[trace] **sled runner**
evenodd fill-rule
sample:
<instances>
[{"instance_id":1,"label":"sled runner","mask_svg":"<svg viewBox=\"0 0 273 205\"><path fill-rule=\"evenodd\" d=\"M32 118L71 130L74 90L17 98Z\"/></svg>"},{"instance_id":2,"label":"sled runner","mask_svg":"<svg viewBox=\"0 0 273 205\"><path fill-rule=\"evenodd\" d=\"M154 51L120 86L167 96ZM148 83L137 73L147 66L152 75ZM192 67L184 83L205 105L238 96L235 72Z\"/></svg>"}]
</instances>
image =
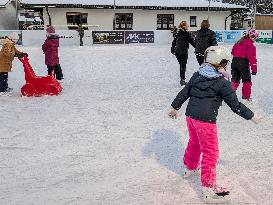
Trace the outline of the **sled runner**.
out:
<instances>
[{"instance_id":1,"label":"sled runner","mask_svg":"<svg viewBox=\"0 0 273 205\"><path fill-rule=\"evenodd\" d=\"M49 96L58 95L62 90L62 88L60 84L54 77L50 75L46 76L36 76L34 71L29 63L29 59L25 54L23 57L18 59L22 62L24 68L26 84L21 88L21 92L22 96L26 96L29 97L33 96L38 97L46 95L51 95Z\"/></svg>"}]
</instances>

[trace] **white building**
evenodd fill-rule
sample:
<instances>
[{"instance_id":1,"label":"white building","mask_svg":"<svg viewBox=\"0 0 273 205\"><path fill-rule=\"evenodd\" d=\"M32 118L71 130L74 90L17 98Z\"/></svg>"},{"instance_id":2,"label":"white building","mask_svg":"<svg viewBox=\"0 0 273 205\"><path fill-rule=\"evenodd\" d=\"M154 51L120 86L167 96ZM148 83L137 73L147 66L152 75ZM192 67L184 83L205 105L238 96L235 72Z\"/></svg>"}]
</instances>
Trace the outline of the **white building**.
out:
<instances>
[{"instance_id":1,"label":"white building","mask_svg":"<svg viewBox=\"0 0 273 205\"><path fill-rule=\"evenodd\" d=\"M28 9L39 8L43 8L43 16L45 25L49 24L49 14L51 18L51 24L60 29L73 29L73 27L69 27L69 25L75 25L79 23L90 25L99 25L96 29L103 30L113 30L115 26L117 30L167 30L179 24L182 20L186 20L190 26L190 30L197 30L200 26L202 20L209 18L212 29L223 30L225 29L225 23L228 30L231 21L229 16L232 11L236 10L245 9L245 7L238 5L211 1L208 13L208 8L209 2L205 0L124 0L22 0L22 7ZM48 12L47 14L46 7L48 7Z\"/></svg>"},{"instance_id":2,"label":"white building","mask_svg":"<svg viewBox=\"0 0 273 205\"><path fill-rule=\"evenodd\" d=\"M18 28L17 25L17 17L16 19L17 11L17 6L16 1L18 0L0 0L0 30L13 30Z\"/></svg>"}]
</instances>

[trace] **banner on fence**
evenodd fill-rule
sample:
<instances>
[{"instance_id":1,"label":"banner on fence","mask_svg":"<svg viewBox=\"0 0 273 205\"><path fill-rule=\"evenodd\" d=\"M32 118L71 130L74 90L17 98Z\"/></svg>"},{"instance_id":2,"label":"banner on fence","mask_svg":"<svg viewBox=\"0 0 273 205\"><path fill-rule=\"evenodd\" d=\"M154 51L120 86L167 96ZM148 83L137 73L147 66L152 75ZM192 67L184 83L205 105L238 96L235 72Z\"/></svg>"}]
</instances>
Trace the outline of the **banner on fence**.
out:
<instances>
[{"instance_id":1,"label":"banner on fence","mask_svg":"<svg viewBox=\"0 0 273 205\"><path fill-rule=\"evenodd\" d=\"M272 31L266 30L261 30L257 31L259 32L259 37L256 41L256 42L263 43L271 44L272 42Z\"/></svg>"},{"instance_id":2,"label":"banner on fence","mask_svg":"<svg viewBox=\"0 0 273 205\"><path fill-rule=\"evenodd\" d=\"M154 31L125 31L125 42L126 44L137 43L154 43Z\"/></svg>"},{"instance_id":3,"label":"banner on fence","mask_svg":"<svg viewBox=\"0 0 273 205\"><path fill-rule=\"evenodd\" d=\"M242 34L242 32L240 31L224 31L222 34L222 39L224 43L235 43L241 38Z\"/></svg>"},{"instance_id":4,"label":"banner on fence","mask_svg":"<svg viewBox=\"0 0 273 205\"><path fill-rule=\"evenodd\" d=\"M15 43L18 45L22 45L22 31L20 30L1 30L0 33L0 40L3 39L5 39L5 37L10 35L11 33L16 32L19 36L19 40Z\"/></svg>"},{"instance_id":5,"label":"banner on fence","mask_svg":"<svg viewBox=\"0 0 273 205\"><path fill-rule=\"evenodd\" d=\"M94 31L92 32L93 40L93 44L124 44L124 31Z\"/></svg>"}]
</instances>

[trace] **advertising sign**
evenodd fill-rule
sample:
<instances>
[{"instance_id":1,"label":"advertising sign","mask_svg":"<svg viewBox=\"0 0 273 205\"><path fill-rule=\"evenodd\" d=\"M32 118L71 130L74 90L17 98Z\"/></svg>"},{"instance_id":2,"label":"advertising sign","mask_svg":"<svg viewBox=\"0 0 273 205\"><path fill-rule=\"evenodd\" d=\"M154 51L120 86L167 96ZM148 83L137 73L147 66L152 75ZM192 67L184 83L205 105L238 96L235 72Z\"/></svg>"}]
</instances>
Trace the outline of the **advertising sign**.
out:
<instances>
[{"instance_id":1,"label":"advertising sign","mask_svg":"<svg viewBox=\"0 0 273 205\"><path fill-rule=\"evenodd\" d=\"M124 31L94 31L92 32L93 38L93 44L124 44Z\"/></svg>"},{"instance_id":2,"label":"advertising sign","mask_svg":"<svg viewBox=\"0 0 273 205\"><path fill-rule=\"evenodd\" d=\"M126 44L135 43L154 43L154 31L125 31L125 42Z\"/></svg>"}]
</instances>

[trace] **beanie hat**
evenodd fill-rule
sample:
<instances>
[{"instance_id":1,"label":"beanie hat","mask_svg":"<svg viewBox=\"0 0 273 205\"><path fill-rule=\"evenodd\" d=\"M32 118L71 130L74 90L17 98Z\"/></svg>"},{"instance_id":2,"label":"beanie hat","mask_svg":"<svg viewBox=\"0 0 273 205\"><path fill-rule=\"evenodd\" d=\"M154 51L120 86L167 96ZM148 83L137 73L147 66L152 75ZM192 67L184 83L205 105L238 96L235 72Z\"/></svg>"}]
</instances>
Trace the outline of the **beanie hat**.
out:
<instances>
[{"instance_id":1,"label":"beanie hat","mask_svg":"<svg viewBox=\"0 0 273 205\"><path fill-rule=\"evenodd\" d=\"M12 32L8 37L9 39L15 42L17 42L19 40L19 36L16 32Z\"/></svg>"},{"instance_id":2,"label":"beanie hat","mask_svg":"<svg viewBox=\"0 0 273 205\"><path fill-rule=\"evenodd\" d=\"M54 34L55 32L55 28L52 26L48 26L46 30L46 32L51 33L49 34Z\"/></svg>"}]
</instances>

